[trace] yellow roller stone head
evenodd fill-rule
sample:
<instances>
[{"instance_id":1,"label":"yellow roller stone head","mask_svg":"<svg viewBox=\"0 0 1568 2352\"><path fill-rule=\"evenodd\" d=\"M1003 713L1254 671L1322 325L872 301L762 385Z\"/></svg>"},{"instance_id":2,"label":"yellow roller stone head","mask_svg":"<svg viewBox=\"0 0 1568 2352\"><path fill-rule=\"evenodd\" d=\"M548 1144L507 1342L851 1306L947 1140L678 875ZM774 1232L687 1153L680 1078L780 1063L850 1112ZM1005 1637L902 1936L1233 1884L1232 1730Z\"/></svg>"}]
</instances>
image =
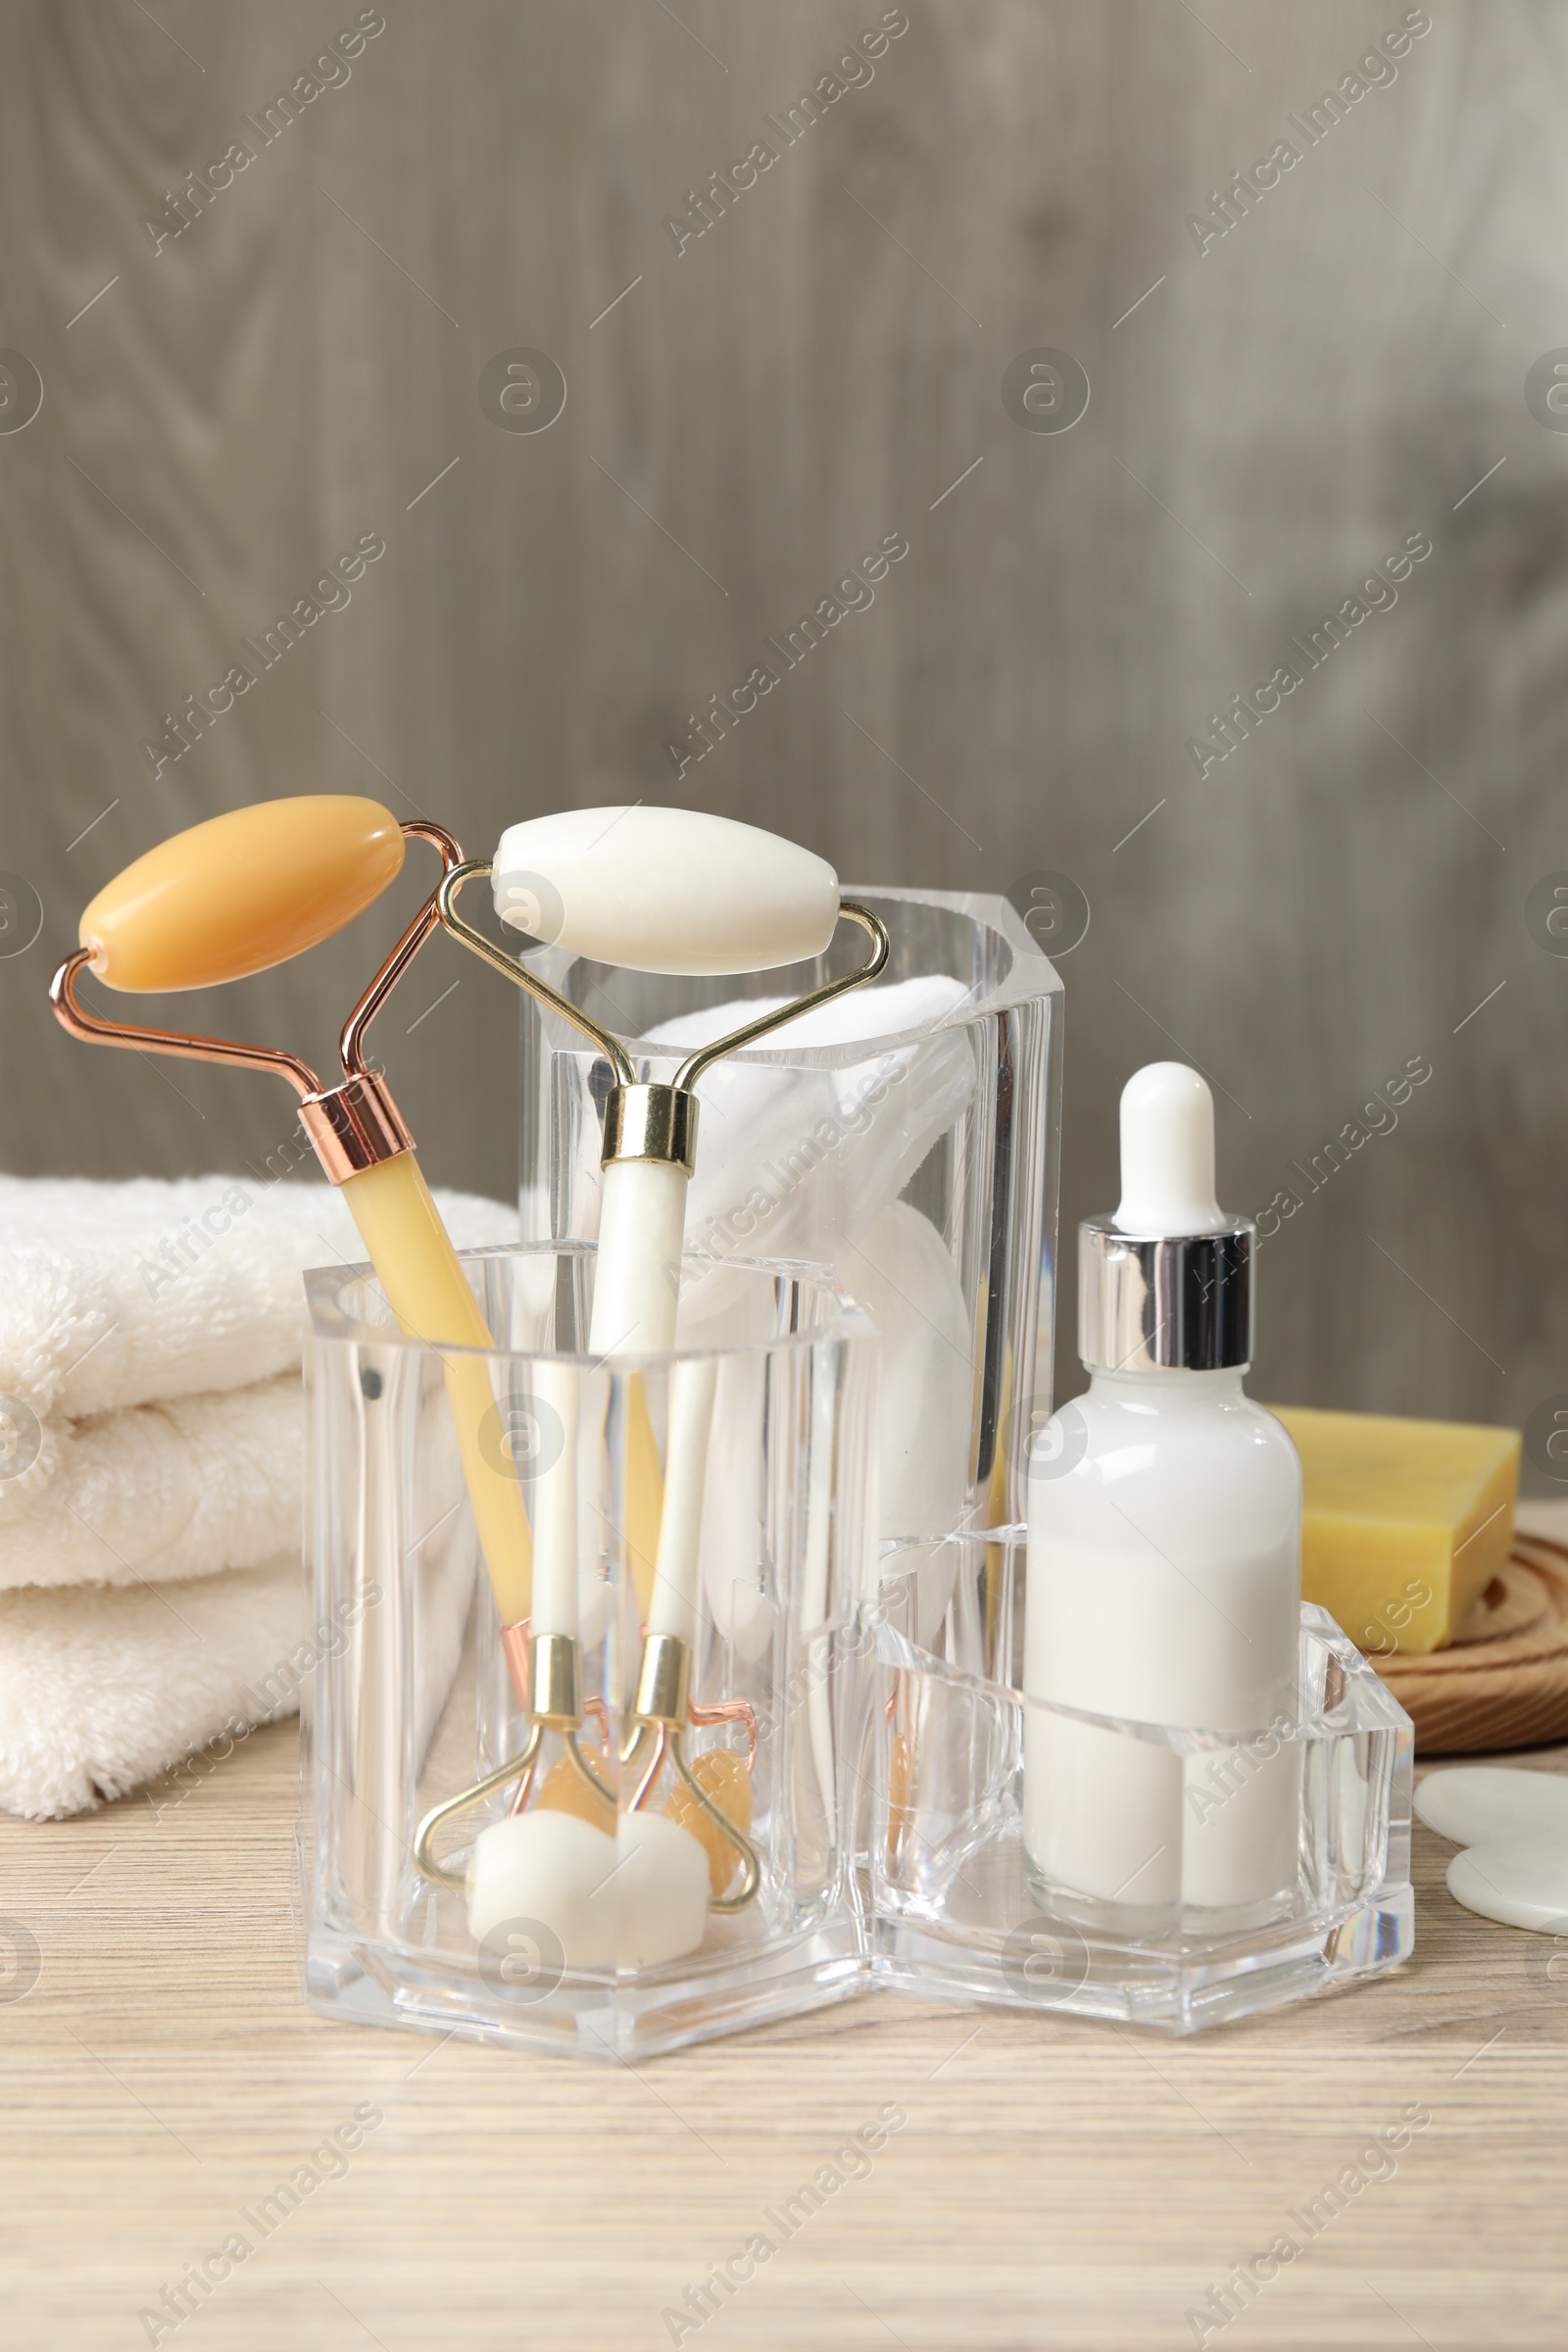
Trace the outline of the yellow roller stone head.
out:
<instances>
[{"instance_id":1,"label":"yellow roller stone head","mask_svg":"<svg viewBox=\"0 0 1568 2352\"><path fill-rule=\"evenodd\" d=\"M311 795L265 802L218 816L168 839L126 867L95 897L81 917L78 937L95 975L111 989L171 993L241 978L286 961L346 926L387 888L403 866L406 842L397 820L379 804L358 796Z\"/></svg>"}]
</instances>

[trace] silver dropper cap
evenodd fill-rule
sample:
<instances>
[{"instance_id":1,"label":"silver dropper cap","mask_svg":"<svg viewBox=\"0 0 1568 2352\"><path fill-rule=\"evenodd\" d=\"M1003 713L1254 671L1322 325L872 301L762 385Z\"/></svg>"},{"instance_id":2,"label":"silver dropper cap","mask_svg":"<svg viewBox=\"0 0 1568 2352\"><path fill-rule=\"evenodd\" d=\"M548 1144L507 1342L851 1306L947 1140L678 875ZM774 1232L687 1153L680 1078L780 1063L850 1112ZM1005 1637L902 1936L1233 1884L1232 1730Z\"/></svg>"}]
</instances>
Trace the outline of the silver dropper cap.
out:
<instances>
[{"instance_id":1,"label":"silver dropper cap","mask_svg":"<svg viewBox=\"0 0 1568 2352\"><path fill-rule=\"evenodd\" d=\"M1115 1217L1094 1217L1080 1226L1080 1356L1090 1371L1213 1370L1246 1365L1251 1357L1253 1223L1219 1211L1214 1191L1214 1127L1212 1096L1201 1074L1182 1063L1148 1064L1128 1081L1120 1102L1122 1196Z\"/></svg>"},{"instance_id":2,"label":"silver dropper cap","mask_svg":"<svg viewBox=\"0 0 1568 2352\"><path fill-rule=\"evenodd\" d=\"M1251 1359L1253 1335L1252 1271L1255 1225L1242 1218L1218 1230L1191 1235L1145 1237L1123 1232L1110 1216L1083 1221L1079 1229L1079 1352L1088 1370L1145 1372L1159 1369L1210 1370L1247 1365Z\"/></svg>"}]
</instances>

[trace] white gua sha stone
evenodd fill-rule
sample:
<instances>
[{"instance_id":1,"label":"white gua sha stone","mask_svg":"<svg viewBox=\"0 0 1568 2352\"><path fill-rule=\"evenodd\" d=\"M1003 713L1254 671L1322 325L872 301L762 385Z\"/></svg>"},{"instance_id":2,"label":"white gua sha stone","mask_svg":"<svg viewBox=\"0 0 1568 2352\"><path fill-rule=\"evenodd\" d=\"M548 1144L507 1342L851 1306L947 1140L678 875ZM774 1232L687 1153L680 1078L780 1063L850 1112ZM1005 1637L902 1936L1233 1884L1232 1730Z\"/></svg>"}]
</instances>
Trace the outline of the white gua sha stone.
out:
<instances>
[{"instance_id":1,"label":"white gua sha stone","mask_svg":"<svg viewBox=\"0 0 1568 2352\"><path fill-rule=\"evenodd\" d=\"M565 1969L642 1968L676 1959L698 1948L706 1933L710 1882L706 1849L682 1828L661 1815L622 1813L614 1838L572 1814L542 1808L490 1824L475 1840L468 1876L468 1927L477 1943L504 1926L543 1928L558 1939Z\"/></svg>"},{"instance_id":2,"label":"white gua sha stone","mask_svg":"<svg viewBox=\"0 0 1568 2352\"><path fill-rule=\"evenodd\" d=\"M1463 1842L1465 1849L1451 1858L1446 1875L1447 1889L1460 1904L1478 1914L1520 1929L1556 1936L1568 1935L1568 1780L1552 1775L1500 1768L1473 1767L1440 1771L1423 1779L1413 1799L1418 1817L1444 1837Z\"/></svg>"},{"instance_id":3,"label":"white gua sha stone","mask_svg":"<svg viewBox=\"0 0 1568 2352\"><path fill-rule=\"evenodd\" d=\"M1416 1789L1414 1805L1419 1818L1440 1835L1467 1847L1495 1839L1509 1841L1537 1833L1568 1838L1568 1777L1498 1767L1460 1767L1429 1773Z\"/></svg>"},{"instance_id":4,"label":"white gua sha stone","mask_svg":"<svg viewBox=\"0 0 1568 2352\"><path fill-rule=\"evenodd\" d=\"M1568 1836L1560 1836L1554 1844L1544 1844L1536 1837L1494 1841L1456 1853L1448 1867L1446 1881L1454 1899L1472 1911L1505 1925L1556 1936L1568 1936Z\"/></svg>"}]
</instances>

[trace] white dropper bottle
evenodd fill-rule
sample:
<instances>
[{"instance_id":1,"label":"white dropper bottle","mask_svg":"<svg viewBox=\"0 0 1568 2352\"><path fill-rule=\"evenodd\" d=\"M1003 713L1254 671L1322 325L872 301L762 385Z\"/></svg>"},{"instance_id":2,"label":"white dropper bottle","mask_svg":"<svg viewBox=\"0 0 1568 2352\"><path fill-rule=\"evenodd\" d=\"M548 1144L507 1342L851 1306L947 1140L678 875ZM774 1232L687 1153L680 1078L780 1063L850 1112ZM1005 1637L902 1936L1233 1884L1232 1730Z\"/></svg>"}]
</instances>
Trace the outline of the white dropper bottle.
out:
<instances>
[{"instance_id":1,"label":"white dropper bottle","mask_svg":"<svg viewBox=\"0 0 1568 2352\"><path fill-rule=\"evenodd\" d=\"M1063 1915L1114 1934L1154 1934L1179 1922L1200 1931L1250 1925L1284 1908L1296 1886L1298 1749L1280 1737L1296 1715L1301 1494L1299 1462L1285 1429L1242 1391L1251 1351L1253 1225L1217 1207L1212 1095L1197 1070L1167 1061L1137 1071L1120 1098L1122 1199L1115 1215L1080 1226L1080 1353L1092 1383L1037 1439L1029 1472L1025 1689L1031 1697L1142 1725L1246 1736L1194 1753L1033 1706L1026 1709L1023 1840L1043 1900Z\"/></svg>"}]
</instances>

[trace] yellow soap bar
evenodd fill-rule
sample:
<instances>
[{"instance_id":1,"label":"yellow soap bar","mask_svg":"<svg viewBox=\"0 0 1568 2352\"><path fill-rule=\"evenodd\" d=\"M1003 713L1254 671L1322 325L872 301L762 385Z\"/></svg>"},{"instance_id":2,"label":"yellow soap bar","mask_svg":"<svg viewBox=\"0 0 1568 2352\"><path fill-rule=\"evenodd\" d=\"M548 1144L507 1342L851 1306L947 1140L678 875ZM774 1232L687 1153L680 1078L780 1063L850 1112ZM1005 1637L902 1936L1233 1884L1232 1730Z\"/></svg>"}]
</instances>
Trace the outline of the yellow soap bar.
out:
<instances>
[{"instance_id":1,"label":"yellow soap bar","mask_svg":"<svg viewBox=\"0 0 1568 2352\"><path fill-rule=\"evenodd\" d=\"M1521 1449L1520 1434L1503 1428L1274 1406L1300 1454L1303 1472L1302 1598L1324 1606L1363 1651L1424 1654L1446 1645L1481 1592L1507 1560L1511 1546Z\"/></svg>"}]
</instances>

